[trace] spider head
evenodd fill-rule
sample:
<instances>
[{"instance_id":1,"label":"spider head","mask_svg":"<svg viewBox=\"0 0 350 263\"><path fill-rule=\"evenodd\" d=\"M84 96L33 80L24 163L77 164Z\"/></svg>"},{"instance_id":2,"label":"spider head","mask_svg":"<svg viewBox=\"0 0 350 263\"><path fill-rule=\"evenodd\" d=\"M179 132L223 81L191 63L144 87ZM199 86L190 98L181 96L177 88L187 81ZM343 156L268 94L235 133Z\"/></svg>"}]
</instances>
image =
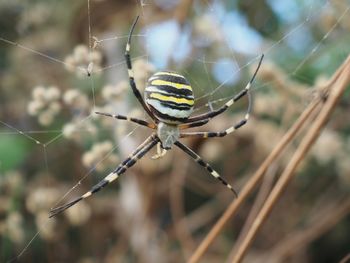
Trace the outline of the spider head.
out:
<instances>
[{"instance_id":1,"label":"spider head","mask_svg":"<svg viewBox=\"0 0 350 263\"><path fill-rule=\"evenodd\" d=\"M189 117L193 110L194 102L194 97L192 88L184 76L174 72L164 71L156 73L149 78L145 91L145 100L147 105L157 118L161 121L168 124L177 124L181 123Z\"/></svg>"},{"instance_id":2,"label":"spider head","mask_svg":"<svg viewBox=\"0 0 350 263\"><path fill-rule=\"evenodd\" d=\"M179 129L177 125L170 125L163 122L160 122L158 125L157 134L161 142L161 146L163 149L170 150L173 145L179 138L180 134Z\"/></svg>"}]
</instances>

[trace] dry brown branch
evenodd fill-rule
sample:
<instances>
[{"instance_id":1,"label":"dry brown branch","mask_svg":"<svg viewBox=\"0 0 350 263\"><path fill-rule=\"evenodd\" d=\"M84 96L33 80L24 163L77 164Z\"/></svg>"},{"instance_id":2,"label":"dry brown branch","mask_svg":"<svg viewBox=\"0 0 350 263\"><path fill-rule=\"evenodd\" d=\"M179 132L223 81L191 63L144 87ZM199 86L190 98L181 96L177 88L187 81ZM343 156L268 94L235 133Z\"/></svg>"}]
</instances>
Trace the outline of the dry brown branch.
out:
<instances>
[{"instance_id":1,"label":"dry brown branch","mask_svg":"<svg viewBox=\"0 0 350 263\"><path fill-rule=\"evenodd\" d=\"M245 221L241 231L238 238L237 239L236 244L240 244L244 238L256 216L260 210L264 203L273 186L273 183L276 177L277 173L277 167L278 167L276 163L273 163L269 168L264 177L260 188L256 198L249 214L246 220ZM233 258L235 251L235 247L233 247L228 258Z\"/></svg>"},{"instance_id":2,"label":"dry brown branch","mask_svg":"<svg viewBox=\"0 0 350 263\"><path fill-rule=\"evenodd\" d=\"M344 64L344 65L334 84L329 91L328 98L320 112L318 117L311 126L309 130L304 137L287 166L280 177L268 198L242 243L238 249L231 263L241 262L249 246L254 239L258 231L262 225L290 181L293 177L296 169L300 163L305 157L311 147L319 136L321 131L326 124L337 103L350 81L350 55Z\"/></svg>"},{"instance_id":3,"label":"dry brown branch","mask_svg":"<svg viewBox=\"0 0 350 263\"><path fill-rule=\"evenodd\" d=\"M255 174L251 178L244 187L239 194L238 198L232 202L225 212L217 222L199 246L191 257L189 261L191 263L198 262L201 257L208 248L209 246L218 235L225 225L234 214L238 208L258 184L262 178L269 166L277 159L280 154L295 136L304 123L308 118L314 110L319 103L315 101L308 106L299 118L283 137L279 143L270 154L259 168Z\"/></svg>"},{"instance_id":4,"label":"dry brown branch","mask_svg":"<svg viewBox=\"0 0 350 263\"><path fill-rule=\"evenodd\" d=\"M281 153L285 148L292 140L317 107L320 102L319 96L317 99L313 100L303 112L290 129L285 134L280 141L254 174L241 191L237 200L234 200L201 243L197 248L193 254L188 262L193 263L198 262L210 245L219 234L229 220L235 213L239 207L261 180L270 165L278 158ZM333 85L338 79L344 71L349 63L349 57L344 64L338 68L338 69L333 75L325 87L322 87L322 90L327 94L327 88Z\"/></svg>"},{"instance_id":5,"label":"dry brown branch","mask_svg":"<svg viewBox=\"0 0 350 263\"><path fill-rule=\"evenodd\" d=\"M350 260L350 253L346 255L339 263L348 263Z\"/></svg>"}]
</instances>

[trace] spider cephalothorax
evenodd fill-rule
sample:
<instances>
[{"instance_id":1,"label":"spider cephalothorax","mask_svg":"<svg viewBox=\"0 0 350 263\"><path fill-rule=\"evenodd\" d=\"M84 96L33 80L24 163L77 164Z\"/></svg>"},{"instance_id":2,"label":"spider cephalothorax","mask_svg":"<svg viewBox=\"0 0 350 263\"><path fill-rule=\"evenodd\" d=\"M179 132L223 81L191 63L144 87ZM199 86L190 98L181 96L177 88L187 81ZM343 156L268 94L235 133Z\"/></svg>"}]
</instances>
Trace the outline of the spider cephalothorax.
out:
<instances>
[{"instance_id":1,"label":"spider cephalothorax","mask_svg":"<svg viewBox=\"0 0 350 263\"><path fill-rule=\"evenodd\" d=\"M116 179L132 166L157 144L157 153L154 157L155 159L164 155L166 151L175 145L195 160L198 164L202 166L215 178L220 181L236 195L234 189L207 163L197 154L179 141L180 138L189 137L201 138L218 137L223 137L233 132L244 125L248 121L251 108L250 87L253 82L262 62L263 56L262 54L257 68L250 81L245 88L219 108L203 114L192 117L190 117L193 110L194 102L194 98L192 89L188 81L181 75L177 73L168 71L163 71L156 73L149 79L145 92L145 100L142 96L135 83L130 56L130 44L132 34L139 17L138 16L133 24L127 41L125 55L129 78L130 86L135 96L145 111L151 117L152 122L117 114L113 114L96 112L98 114L111 117L122 120L127 120L149 128L155 131L125 160L113 171L83 195L64 205L55 208L51 210L50 217L54 216L95 193ZM225 130L216 132L183 132L181 131L189 128L201 126L209 122L213 118L227 110L228 108L247 94L249 103L247 112L244 118L239 121Z\"/></svg>"}]
</instances>

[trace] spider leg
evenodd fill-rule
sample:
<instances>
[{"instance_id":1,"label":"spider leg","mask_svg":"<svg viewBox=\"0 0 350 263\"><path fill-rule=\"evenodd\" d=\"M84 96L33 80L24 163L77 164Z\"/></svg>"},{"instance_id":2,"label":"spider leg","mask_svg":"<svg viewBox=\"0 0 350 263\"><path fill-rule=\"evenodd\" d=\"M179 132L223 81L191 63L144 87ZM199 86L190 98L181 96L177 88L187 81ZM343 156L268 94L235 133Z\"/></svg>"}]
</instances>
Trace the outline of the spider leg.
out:
<instances>
[{"instance_id":1,"label":"spider leg","mask_svg":"<svg viewBox=\"0 0 350 263\"><path fill-rule=\"evenodd\" d=\"M238 196L236 192L231 185L226 182L207 162L203 161L201 157L192 150L185 145L178 141L174 143L177 146L191 157L200 165L204 167L212 176L218 180L229 189L231 190L236 197Z\"/></svg>"},{"instance_id":2,"label":"spider leg","mask_svg":"<svg viewBox=\"0 0 350 263\"><path fill-rule=\"evenodd\" d=\"M84 199L85 199L99 191L107 185L114 181L121 175L129 168L131 167L140 159L150 150L151 150L154 145L158 143L159 140L155 133L148 138L125 160L120 164L119 164L117 168L98 183L95 185L87 192L81 196L64 205L51 209L49 216L50 218L55 216Z\"/></svg>"},{"instance_id":3,"label":"spider leg","mask_svg":"<svg viewBox=\"0 0 350 263\"><path fill-rule=\"evenodd\" d=\"M122 115L118 114L112 114L100 112L95 112L95 114L101 115L114 118L121 120L126 120L132 122L134 122L140 125L145 126L152 129L156 129L156 125L152 123L147 122L147 121L135 118Z\"/></svg>"},{"instance_id":4,"label":"spider leg","mask_svg":"<svg viewBox=\"0 0 350 263\"><path fill-rule=\"evenodd\" d=\"M249 103L247 112L248 114L251 110L252 106L252 102L250 93L250 89L253 82L259 70L262 63L263 57L264 59L264 54L262 54L257 67L251 79L243 90L242 90L231 99L224 104L223 106L216 110L211 111L207 113L192 117L187 119L185 123L190 123L206 119L210 119L224 112L225 111L237 101L243 97L244 96L248 94L248 103Z\"/></svg>"},{"instance_id":5,"label":"spider leg","mask_svg":"<svg viewBox=\"0 0 350 263\"><path fill-rule=\"evenodd\" d=\"M234 132L238 129L243 126L248 122L249 118L249 113L247 113L244 118L232 126L228 128L225 130L217 132L188 132L180 133L180 138L191 137L202 138L219 137L223 137L229 134Z\"/></svg>"},{"instance_id":6,"label":"spider leg","mask_svg":"<svg viewBox=\"0 0 350 263\"><path fill-rule=\"evenodd\" d=\"M204 125L208 123L210 119L205 119L197 121L191 123L181 124L179 125L179 129L181 130L190 128L197 127Z\"/></svg>"},{"instance_id":7,"label":"spider leg","mask_svg":"<svg viewBox=\"0 0 350 263\"><path fill-rule=\"evenodd\" d=\"M135 96L142 106L147 113L153 120L157 121L156 117L154 115L150 110L146 104L140 92L137 88L134 78L134 74L133 72L132 65L130 57L130 51L131 37L137 22L139 18L139 16L137 16L131 28L126 45L125 56L128 72L130 86Z\"/></svg>"}]
</instances>

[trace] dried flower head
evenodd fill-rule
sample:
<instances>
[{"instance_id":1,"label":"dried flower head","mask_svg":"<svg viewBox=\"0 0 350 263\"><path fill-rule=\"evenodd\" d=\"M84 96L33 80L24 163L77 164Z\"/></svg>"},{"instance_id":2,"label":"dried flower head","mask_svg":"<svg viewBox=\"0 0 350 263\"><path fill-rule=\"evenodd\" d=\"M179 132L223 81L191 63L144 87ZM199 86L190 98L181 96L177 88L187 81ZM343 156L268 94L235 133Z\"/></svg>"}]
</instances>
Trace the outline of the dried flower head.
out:
<instances>
[{"instance_id":1,"label":"dried flower head","mask_svg":"<svg viewBox=\"0 0 350 263\"><path fill-rule=\"evenodd\" d=\"M88 120L82 121L78 119L76 119L71 122L69 122L63 126L63 136L68 139L73 140L77 142L82 142L84 138L84 135L88 135L90 138L96 136L98 132L97 128L92 122Z\"/></svg>"},{"instance_id":2,"label":"dried flower head","mask_svg":"<svg viewBox=\"0 0 350 263\"><path fill-rule=\"evenodd\" d=\"M84 111L88 110L90 107L90 103L87 96L80 91L76 89L70 89L65 92L63 96L63 100L67 105L72 107L72 108L77 110Z\"/></svg>"},{"instance_id":3,"label":"dried flower head","mask_svg":"<svg viewBox=\"0 0 350 263\"><path fill-rule=\"evenodd\" d=\"M113 146L112 142L108 141L104 141L104 142L94 144L90 151L87 152L83 154L82 160L83 164L87 167L95 167L97 171L103 171L107 169L107 168L114 167L119 161L119 159L117 155L113 153Z\"/></svg>"},{"instance_id":4,"label":"dried flower head","mask_svg":"<svg viewBox=\"0 0 350 263\"><path fill-rule=\"evenodd\" d=\"M340 137L338 134L331 130L324 130L315 144L312 149L312 154L317 160L319 162L322 164L326 164L327 163L338 156L338 154L342 152L342 142Z\"/></svg>"},{"instance_id":5,"label":"dried flower head","mask_svg":"<svg viewBox=\"0 0 350 263\"><path fill-rule=\"evenodd\" d=\"M22 226L23 224L23 219L21 215L17 212L13 212L9 214L6 220L6 231L8 236L11 240L12 242L16 243L20 243L24 241L24 231Z\"/></svg>"},{"instance_id":6,"label":"dried flower head","mask_svg":"<svg viewBox=\"0 0 350 263\"><path fill-rule=\"evenodd\" d=\"M96 49L89 51L88 47L84 45L79 45L74 48L73 53L65 58L66 69L71 72L75 72L77 76L89 76L93 73L99 72L101 69L102 57L101 53L97 50Z\"/></svg>"},{"instance_id":7,"label":"dried flower head","mask_svg":"<svg viewBox=\"0 0 350 263\"><path fill-rule=\"evenodd\" d=\"M76 226L81 225L83 225L90 219L91 215L91 210L89 206L85 203L79 203L75 206L71 208L73 209L68 209L66 215L67 218L70 223L71 224Z\"/></svg>"},{"instance_id":8,"label":"dried flower head","mask_svg":"<svg viewBox=\"0 0 350 263\"><path fill-rule=\"evenodd\" d=\"M38 86L33 89L32 94L32 100L28 104L27 109L29 114L33 116L37 116L38 120L41 125L46 126L51 125L54 120L55 116L61 111L61 105L59 101L61 94L60 90L56 87L53 86L45 88L41 86Z\"/></svg>"},{"instance_id":9,"label":"dried flower head","mask_svg":"<svg viewBox=\"0 0 350 263\"><path fill-rule=\"evenodd\" d=\"M47 212L52 206L56 200L60 197L60 192L57 188L51 187L39 187L29 193L26 200L26 206L27 210L34 214L36 214L44 210L47 214Z\"/></svg>"},{"instance_id":10,"label":"dried flower head","mask_svg":"<svg viewBox=\"0 0 350 263\"><path fill-rule=\"evenodd\" d=\"M115 85L106 85L102 90L102 97L107 101L116 101L120 100L122 96L129 87L129 83L126 81L122 81Z\"/></svg>"}]
</instances>

